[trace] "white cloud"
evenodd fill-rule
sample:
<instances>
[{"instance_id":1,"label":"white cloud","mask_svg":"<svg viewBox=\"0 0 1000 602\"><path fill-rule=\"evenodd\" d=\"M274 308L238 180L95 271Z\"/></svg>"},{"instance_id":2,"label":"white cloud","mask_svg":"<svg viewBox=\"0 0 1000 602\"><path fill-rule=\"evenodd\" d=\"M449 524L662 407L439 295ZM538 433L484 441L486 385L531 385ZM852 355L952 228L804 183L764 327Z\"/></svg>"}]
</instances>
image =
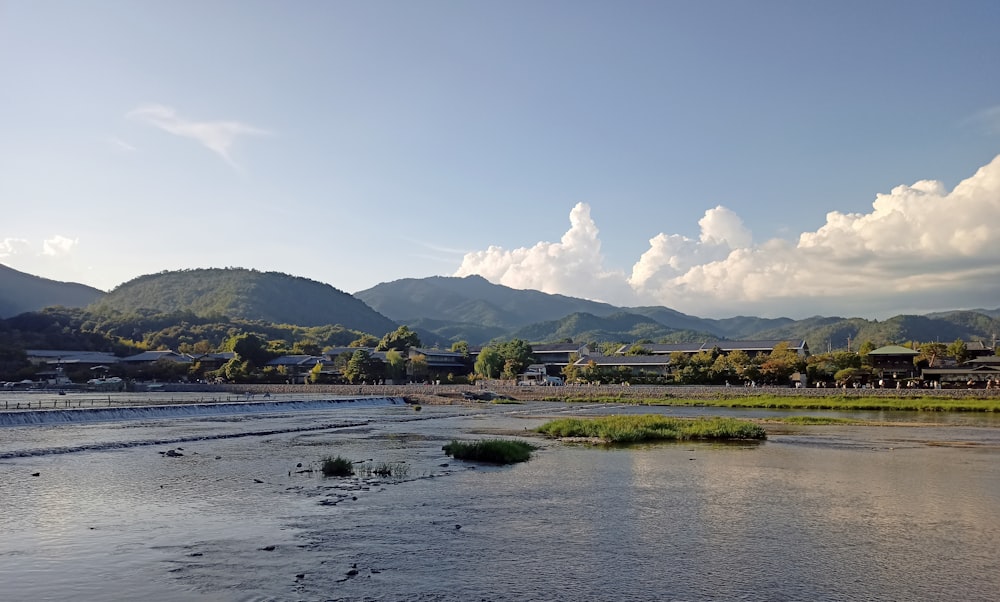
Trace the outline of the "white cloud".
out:
<instances>
[{"instance_id":1,"label":"white cloud","mask_svg":"<svg viewBox=\"0 0 1000 602\"><path fill-rule=\"evenodd\" d=\"M988 134L1000 135L1000 104L980 111L964 122L984 128Z\"/></svg>"},{"instance_id":2,"label":"white cloud","mask_svg":"<svg viewBox=\"0 0 1000 602\"><path fill-rule=\"evenodd\" d=\"M0 241L0 259L22 254L27 251L30 244L28 240L17 238L6 238Z\"/></svg>"},{"instance_id":3,"label":"white cloud","mask_svg":"<svg viewBox=\"0 0 1000 602\"><path fill-rule=\"evenodd\" d=\"M617 302L631 298L622 272L605 270L597 228L590 215L590 206L579 202L570 212L570 228L558 243L540 242L530 248L519 248L509 252L493 245L484 251L467 253L455 276L479 274L491 281L515 288L539 290L550 293L565 293L571 290L573 295L598 300Z\"/></svg>"},{"instance_id":4,"label":"white cloud","mask_svg":"<svg viewBox=\"0 0 1000 602\"><path fill-rule=\"evenodd\" d=\"M78 244L78 239L70 239L60 235L56 235L51 238L44 240L42 254L53 257L69 255Z\"/></svg>"},{"instance_id":5,"label":"white cloud","mask_svg":"<svg viewBox=\"0 0 1000 602\"><path fill-rule=\"evenodd\" d=\"M538 243L533 247L508 251L495 247L466 255L456 275L479 274L502 285L591 298L602 298L623 304L630 298L634 304L658 304L701 316L723 316L740 314L805 316L817 314L866 316L962 307L995 307L1000 294L1000 159L1000 155L949 192L940 181L920 181L876 196L871 213L827 213L825 225L815 231L800 234L797 241L774 239L756 245L738 215L721 206L708 210L700 221L701 236L696 240L675 234L657 234L632 269L631 276L603 267L597 231L586 204L578 204L570 214L572 226L560 243Z\"/></svg>"},{"instance_id":6,"label":"white cloud","mask_svg":"<svg viewBox=\"0 0 1000 602\"><path fill-rule=\"evenodd\" d=\"M268 131L236 121L193 121L180 117L172 107L156 104L147 104L130 111L125 117L143 122L175 135L193 139L217 154L234 167L239 167L230 154L233 145L237 137L245 135L268 135Z\"/></svg>"},{"instance_id":7,"label":"white cloud","mask_svg":"<svg viewBox=\"0 0 1000 602\"><path fill-rule=\"evenodd\" d=\"M108 137L108 142L118 149L129 153L134 152L137 150L134 146L115 136Z\"/></svg>"}]
</instances>

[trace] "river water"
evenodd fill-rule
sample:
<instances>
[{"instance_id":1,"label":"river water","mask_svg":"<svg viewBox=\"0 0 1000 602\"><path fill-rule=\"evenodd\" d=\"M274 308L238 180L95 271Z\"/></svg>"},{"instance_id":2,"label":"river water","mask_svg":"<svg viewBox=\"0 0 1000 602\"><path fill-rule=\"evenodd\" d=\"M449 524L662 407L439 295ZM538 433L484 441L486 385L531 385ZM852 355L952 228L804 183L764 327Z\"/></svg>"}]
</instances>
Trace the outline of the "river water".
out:
<instances>
[{"instance_id":1,"label":"river water","mask_svg":"<svg viewBox=\"0 0 1000 602\"><path fill-rule=\"evenodd\" d=\"M531 438L542 447L529 462L509 467L474 465L446 457L440 447L450 440L521 436L550 417L631 412L764 417L777 413L713 408L643 408L590 404L424 406L420 412L389 398L356 401L280 403L255 411L236 403L228 407L50 414L24 426L25 418L1 412L0 460L0 600L223 600L995 600L1000 589L1000 426L994 416L877 415L895 426L770 426L767 442L742 444L678 443L610 450ZM394 465L395 477L324 478L314 470L325 456Z\"/></svg>"}]
</instances>

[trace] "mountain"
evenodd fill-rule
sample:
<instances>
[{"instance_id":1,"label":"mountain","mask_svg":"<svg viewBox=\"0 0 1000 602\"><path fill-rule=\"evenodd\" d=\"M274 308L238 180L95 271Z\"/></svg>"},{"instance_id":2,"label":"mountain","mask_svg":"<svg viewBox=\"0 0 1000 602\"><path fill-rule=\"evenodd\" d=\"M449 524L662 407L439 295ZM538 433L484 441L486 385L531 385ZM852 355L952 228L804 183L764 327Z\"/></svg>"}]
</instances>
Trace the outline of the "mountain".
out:
<instances>
[{"instance_id":1,"label":"mountain","mask_svg":"<svg viewBox=\"0 0 1000 602\"><path fill-rule=\"evenodd\" d=\"M630 342L643 339L659 341L669 340L680 332L687 336L700 336L688 330L682 331L668 327L650 318L625 311L621 311L609 316L596 316L586 313L575 313L558 320L541 322L518 329L511 336L532 342L548 342L569 339L582 342L596 341L601 342L615 341ZM701 333L701 338L711 338L711 336Z\"/></svg>"},{"instance_id":2,"label":"mountain","mask_svg":"<svg viewBox=\"0 0 1000 602\"><path fill-rule=\"evenodd\" d=\"M461 278L436 276L420 279L403 279L377 285L369 289L354 293L357 297L379 312L400 323L408 323L420 319L483 325L508 329L514 329L541 321L557 320L573 313L588 313L600 316L610 315L622 310L609 304L531 290L521 290L491 283L484 278L475 275Z\"/></svg>"},{"instance_id":3,"label":"mountain","mask_svg":"<svg viewBox=\"0 0 1000 602\"><path fill-rule=\"evenodd\" d=\"M578 341L629 342L645 339L660 342L687 342L717 339L746 340L805 339L815 353L858 346L867 339L877 345L915 341L953 341L958 338L991 342L994 334L1000 331L1000 310L988 310L944 312L925 316L899 316L883 321L849 318L816 316L800 320L743 316L721 319L698 318L664 307L650 306L626 308L575 298L495 285L478 276L463 277L435 277L388 282L355 294L374 308L401 323L406 323L421 331L421 339L447 341L465 340L473 344L484 344L495 338L520 338L533 342L550 342L567 339Z\"/></svg>"},{"instance_id":4,"label":"mountain","mask_svg":"<svg viewBox=\"0 0 1000 602\"><path fill-rule=\"evenodd\" d=\"M91 307L95 311L109 309L129 313L144 309L167 313L178 311L189 311L199 315L218 315L236 318L302 326L342 325L346 328L369 333L378 337L397 328L396 324L358 299L327 284L275 272L263 272L239 268L199 269L166 272L138 277L119 286Z\"/></svg>"},{"instance_id":5,"label":"mountain","mask_svg":"<svg viewBox=\"0 0 1000 602\"><path fill-rule=\"evenodd\" d=\"M51 306L84 307L100 299L105 293L98 289L83 284L63 282L47 279L21 272L0 264L0 319L31 311L35 311Z\"/></svg>"}]
</instances>

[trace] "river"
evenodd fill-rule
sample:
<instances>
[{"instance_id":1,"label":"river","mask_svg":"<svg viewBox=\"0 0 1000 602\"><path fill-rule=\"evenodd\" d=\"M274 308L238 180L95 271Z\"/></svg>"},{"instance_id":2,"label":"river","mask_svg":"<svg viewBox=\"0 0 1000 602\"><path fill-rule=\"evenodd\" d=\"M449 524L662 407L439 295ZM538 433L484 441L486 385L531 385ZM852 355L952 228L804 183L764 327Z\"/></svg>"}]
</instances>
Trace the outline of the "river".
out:
<instances>
[{"instance_id":1,"label":"river","mask_svg":"<svg viewBox=\"0 0 1000 602\"><path fill-rule=\"evenodd\" d=\"M276 402L259 412L243 406L94 414L50 414L27 425L12 412L0 413L0 466L0 580L3 600L222 600L995 600L1000 584L1000 427L992 415L865 414L894 422L892 426L770 426L766 442L737 444L679 443L608 449L531 438L540 448L529 462L507 467L474 465L447 457L440 447L452 439L522 436L549 417L632 412L763 417L781 413L713 408L660 408L551 403L424 406L419 412L392 399ZM386 462L395 467L395 477L324 478L315 470L323 457L341 455L360 467Z\"/></svg>"}]
</instances>

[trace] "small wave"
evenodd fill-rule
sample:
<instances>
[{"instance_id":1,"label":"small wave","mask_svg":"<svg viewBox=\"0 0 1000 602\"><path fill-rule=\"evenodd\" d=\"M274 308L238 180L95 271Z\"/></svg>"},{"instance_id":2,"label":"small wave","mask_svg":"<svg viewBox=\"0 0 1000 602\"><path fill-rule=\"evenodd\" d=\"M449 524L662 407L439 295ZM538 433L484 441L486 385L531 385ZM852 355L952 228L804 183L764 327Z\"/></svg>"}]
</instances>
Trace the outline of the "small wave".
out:
<instances>
[{"instance_id":1,"label":"small wave","mask_svg":"<svg viewBox=\"0 0 1000 602\"><path fill-rule=\"evenodd\" d=\"M332 409L370 407L380 407L405 404L404 399L397 397L374 397L370 398L282 401L209 403L75 409L8 411L0 412L0 427L72 424L88 422L110 422L130 420L184 418L223 415L232 415L262 413L283 413Z\"/></svg>"}]
</instances>

